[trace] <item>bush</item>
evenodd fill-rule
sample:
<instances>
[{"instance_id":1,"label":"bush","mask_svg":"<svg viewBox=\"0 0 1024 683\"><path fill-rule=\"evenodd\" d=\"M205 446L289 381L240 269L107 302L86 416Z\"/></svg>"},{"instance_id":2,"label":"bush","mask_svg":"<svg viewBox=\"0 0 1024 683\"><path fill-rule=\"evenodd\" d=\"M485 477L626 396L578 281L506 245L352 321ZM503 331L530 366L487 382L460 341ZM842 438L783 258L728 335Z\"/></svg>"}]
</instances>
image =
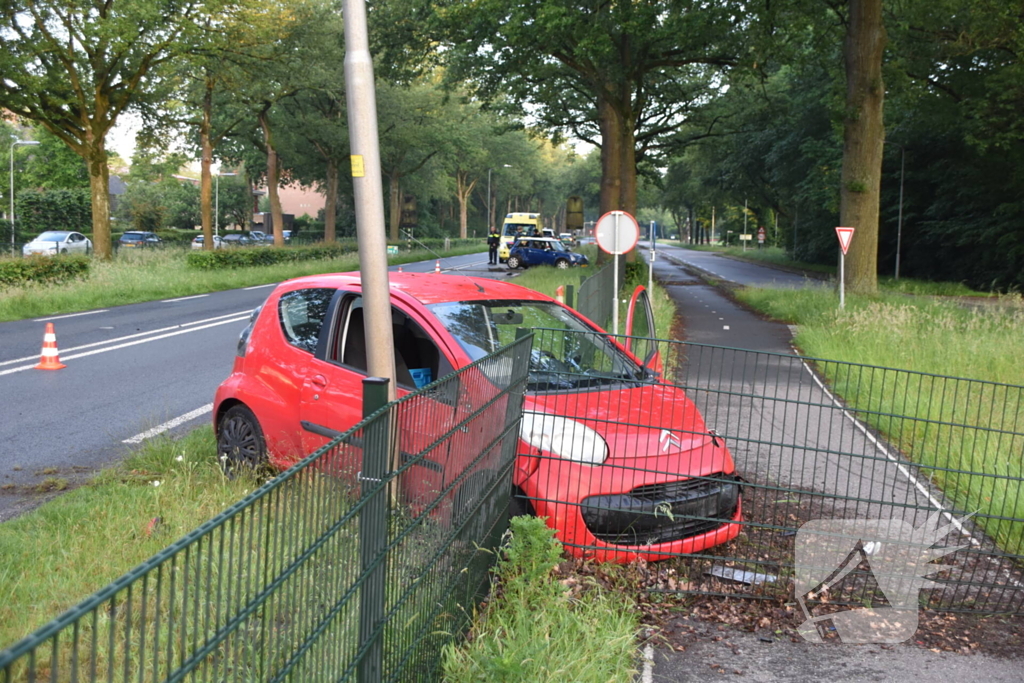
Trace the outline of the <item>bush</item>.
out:
<instances>
[{"instance_id":1,"label":"bush","mask_svg":"<svg viewBox=\"0 0 1024 683\"><path fill-rule=\"evenodd\" d=\"M16 199L18 224L17 229L20 237L33 236L47 230L66 230L77 231L90 230L92 222L91 197L89 189L55 189L53 190L35 190L19 192Z\"/></svg>"},{"instance_id":2,"label":"bush","mask_svg":"<svg viewBox=\"0 0 1024 683\"><path fill-rule=\"evenodd\" d=\"M355 250L346 245L334 244L292 248L272 248L258 247L231 249L222 249L211 251L193 251L186 256L188 267L200 270L216 270L271 265L290 262L333 259Z\"/></svg>"},{"instance_id":3,"label":"bush","mask_svg":"<svg viewBox=\"0 0 1024 683\"><path fill-rule=\"evenodd\" d=\"M0 287L6 287L38 283L45 283L49 284L65 282L75 278L88 276L90 261L89 257L78 255L63 255L58 257L38 256L0 260Z\"/></svg>"}]
</instances>

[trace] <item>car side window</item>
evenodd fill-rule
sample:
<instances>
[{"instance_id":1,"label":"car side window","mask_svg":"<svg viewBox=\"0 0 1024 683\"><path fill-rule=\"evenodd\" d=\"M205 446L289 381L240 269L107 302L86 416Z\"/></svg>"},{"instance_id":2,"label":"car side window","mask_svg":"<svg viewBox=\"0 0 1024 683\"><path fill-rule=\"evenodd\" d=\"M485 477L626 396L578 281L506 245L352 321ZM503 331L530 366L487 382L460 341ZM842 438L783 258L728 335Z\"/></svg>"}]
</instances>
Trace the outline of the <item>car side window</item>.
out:
<instances>
[{"instance_id":1,"label":"car side window","mask_svg":"<svg viewBox=\"0 0 1024 683\"><path fill-rule=\"evenodd\" d=\"M322 325L335 290L327 288L316 288L293 291L281 296L278 306L280 327L288 343L307 352L315 353Z\"/></svg>"}]
</instances>

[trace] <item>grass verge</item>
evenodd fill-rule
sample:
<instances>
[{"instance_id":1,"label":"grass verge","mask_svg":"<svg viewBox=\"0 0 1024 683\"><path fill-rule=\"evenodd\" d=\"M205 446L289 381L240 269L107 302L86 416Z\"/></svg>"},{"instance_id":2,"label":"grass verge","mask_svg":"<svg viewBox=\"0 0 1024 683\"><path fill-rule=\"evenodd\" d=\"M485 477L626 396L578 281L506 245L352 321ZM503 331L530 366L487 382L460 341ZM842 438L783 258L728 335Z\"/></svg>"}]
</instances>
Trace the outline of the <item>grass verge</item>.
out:
<instances>
[{"instance_id":1,"label":"grass verge","mask_svg":"<svg viewBox=\"0 0 1024 683\"><path fill-rule=\"evenodd\" d=\"M855 368L827 363L821 367L838 394L912 460L924 466L960 510L980 511L977 520L1006 552L1024 553L1024 524L1018 521L1024 514L1024 463L1018 455L1024 451L1024 365L1020 361L1021 340L1024 336L1024 304L1020 297L1005 297L996 304L969 309L952 302L894 294L873 297L847 296L845 309L840 311L835 293L821 290L744 289L736 293L739 299L773 318L798 325L795 342L807 356L882 367ZM882 368L898 368L912 372L889 371Z\"/></svg>"},{"instance_id":2,"label":"grass verge","mask_svg":"<svg viewBox=\"0 0 1024 683\"><path fill-rule=\"evenodd\" d=\"M186 267L186 250L167 249L126 251L111 261L93 261L89 278L56 285L29 285L0 289L0 322L74 312L279 282L290 278L314 274L355 270L360 266L356 252L336 259L214 271L199 271ZM390 265L434 258L433 254L424 250L405 251L389 258ZM482 251L477 247L444 252L443 256L453 256Z\"/></svg>"},{"instance_id":3,"label":"grass verge","mask_svg":"<svg viewBox=\"0 0 1024 683\"><path fill-rule=\"evenodd\" d=\"M579 593L551 577L561 558L561 548L542 518L518 517L511 520L511 540L496 570L499 585L492 591L493 598L478 617L467 639L458 645L446 645L444 652L444 678L451 683L483 682L533 683L560 681L604 683L634 681L636 674L636 635L638 628L638 614L621 595L610 596L595 585Z\"/></svg>"}]
</instances>

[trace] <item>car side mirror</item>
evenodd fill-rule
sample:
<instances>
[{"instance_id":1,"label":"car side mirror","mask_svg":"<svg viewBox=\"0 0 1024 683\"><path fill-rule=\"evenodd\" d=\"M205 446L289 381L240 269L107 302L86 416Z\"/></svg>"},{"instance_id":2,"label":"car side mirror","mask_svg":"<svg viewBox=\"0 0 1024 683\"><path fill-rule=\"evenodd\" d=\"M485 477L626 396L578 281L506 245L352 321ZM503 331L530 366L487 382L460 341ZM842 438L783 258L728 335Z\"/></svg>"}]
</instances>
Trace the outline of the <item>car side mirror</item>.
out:
<instances>
[{"instance_id":1,"label":"car side mirror","mask_svg":"<svg viewBox=\"0 0 1024 683\"><path fill-rule=\"evenodd\" d=\"M524 319L523 314L510 309L505 313L496 315L494 319L496 324L509 325L521 325Z\"/></svg>"}]
</instances>

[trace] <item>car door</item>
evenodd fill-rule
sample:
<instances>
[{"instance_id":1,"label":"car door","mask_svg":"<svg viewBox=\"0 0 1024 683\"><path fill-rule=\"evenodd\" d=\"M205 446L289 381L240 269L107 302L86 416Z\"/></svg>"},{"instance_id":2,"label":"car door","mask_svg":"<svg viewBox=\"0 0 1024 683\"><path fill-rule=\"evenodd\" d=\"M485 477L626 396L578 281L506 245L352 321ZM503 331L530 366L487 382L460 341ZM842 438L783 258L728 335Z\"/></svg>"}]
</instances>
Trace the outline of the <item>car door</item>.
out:
<instances>
[{"instance_id":1,"label":"car door","mask_svg":"<svg viewBox=\"0 0 1024 683\"><path fill-rule=\"evenodd\" d=\"M642 286L638 286L634 291L627 311L626 330L626 347L642 364L653 372L660 373L662 369L662 364L657 340L655 321L648 291Z\"/></svg>"}]
</instances>

